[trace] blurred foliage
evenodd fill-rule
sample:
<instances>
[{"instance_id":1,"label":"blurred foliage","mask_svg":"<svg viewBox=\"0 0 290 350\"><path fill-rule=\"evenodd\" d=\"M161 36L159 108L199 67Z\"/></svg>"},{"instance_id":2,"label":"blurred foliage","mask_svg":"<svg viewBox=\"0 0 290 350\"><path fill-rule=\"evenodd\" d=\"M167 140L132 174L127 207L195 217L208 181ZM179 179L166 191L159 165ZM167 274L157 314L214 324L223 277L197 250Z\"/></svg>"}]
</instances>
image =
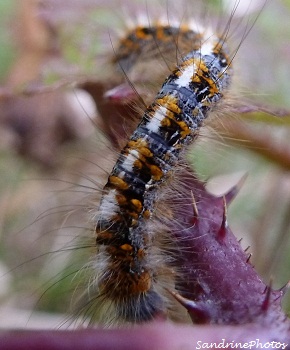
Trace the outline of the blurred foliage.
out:
<instances>
[{"instance_id":1,"label":"blurred foliage","mask_svg":"<svg viewBox=\"0 0 290 350\"><path fill-rule=\"evenodd\" d=\"M12 64L13 60L15 57L15 46L12 40L11 35L12 33L7 31L7 27L11 25L10 19L12 14L15 10L15 1L4 0L0 2L0 48L1 46L0 55L0 78L1 80L6 77L8 71Z\"/></svg>"}]
</instances>

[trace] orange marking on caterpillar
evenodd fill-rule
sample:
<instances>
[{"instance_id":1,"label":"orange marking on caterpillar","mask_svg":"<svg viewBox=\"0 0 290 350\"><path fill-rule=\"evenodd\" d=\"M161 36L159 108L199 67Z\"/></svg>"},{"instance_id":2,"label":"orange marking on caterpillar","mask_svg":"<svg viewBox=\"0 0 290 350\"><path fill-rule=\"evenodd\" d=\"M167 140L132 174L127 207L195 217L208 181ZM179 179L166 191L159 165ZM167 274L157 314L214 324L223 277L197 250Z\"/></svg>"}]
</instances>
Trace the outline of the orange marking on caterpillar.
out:
<instances>
[{"instance_id":1,"label":"orange marking on caterpillar","mask_svg":"<svg viewBox=\"0 0 290 350\"><path fill-rule=\"evenodd\" d=\"M119 189L124 190L128 189L129 185L123 180L120 178L116 176L110 176L109 179L109 183L114 186L114 187Z\"/></svg>"}]
</instances>

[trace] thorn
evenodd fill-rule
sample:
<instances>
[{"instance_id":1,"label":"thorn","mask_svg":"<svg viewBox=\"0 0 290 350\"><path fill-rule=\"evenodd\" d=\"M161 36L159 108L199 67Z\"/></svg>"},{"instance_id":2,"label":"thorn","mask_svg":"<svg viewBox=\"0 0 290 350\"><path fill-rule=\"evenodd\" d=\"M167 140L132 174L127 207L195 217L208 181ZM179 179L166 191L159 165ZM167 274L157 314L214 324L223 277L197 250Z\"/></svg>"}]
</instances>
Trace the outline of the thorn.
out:
<instances>
[{"instance_id":1,"label":"thorn","mask_svg":"<svg viewBox=\"0 0 290 350\"><path fill-rule=\"evenodd\" d=\"M272 280L271 278L269 286L266 287L265 293L266 295L261 307L262 311L265 312L269 309L270 304L270 300L272 291Z\"/></svg>"},{"instance_id":2,"label":"thorn","mask_svg":"<svg viewBox=\"0 0 290 350\"><path fill-rule=\"evenodd\" d=\"M124 103L125 101L129 101L133 100L136 95L134 91L131 86L127 83L123 83L105 92L103 97L108 100L119 103Z\"/></svg>"},{"instance_id":3,"label":"thorn","mask_svg":"<svg viewBox=\"0 0 290 350\"><path fill-rule=\"evenodd\" d=\"M207 308L203 305L197 303L180 295L179 293L172 291L168 290L168 291L181 305L185 307L189 314L194 324L195 323L202 324L209 323L210 319L210 314Z\"/></svg>"},{"instance_id":4,"label":"thorn","mask_svg":"<svg viewBox=\"0 0 290 350\"><path fill-rule=\"evenodd\" d=\"M195 198L192 189L191 191L192 204L193 212L194 216L193 217L197 220L199 218L199 214Z\"/></svg>"},{"instance_id":5,"label":"thorn","mask_svg":"<svg viewBox=\"0 0 290 350\"><path fill-rule=\"evenodd\" d=\"M226 198L227 197L223 196L223 217L221 225L217 234L218 239L220 240L224 240L224 238L225 238L228 226L227 215L227 207Z\"/></svg>"},{"instance_id":6,"label":"thorn","mask_svg":"<svg viewBox=\"0 0 290 350\"><path fill-rule=\"evenodd\" d=\"M243 251L246 252L250 249L250 246L249 246Z\"/></svg>"},{"instance_id":7,"label":"thorn","mask_svg":"<svg viewBox=\"0 0 290 350\"><path fill-rule=\"evenodd\" d=\"M238 241L238 243L241 243L243 239L244 238L240 238Z\"/></svg>"},{"instance_id":8,"label":"thorn","mask_svg":"<svg viewBox=\"0 0 290 350\"><path fill-rule=\"evenodd\" d=\"M285 295L286 293L290 288L290 281L288 281L285 285L280 288L279 291L282 292L282 295Z\"/></svg>"},{"instance_id":9,"label":"thorn","mask_svg":"<svg viewBox=\"0 0 290 350\"><path fill-rule=\"evenodd\" d=\"M231 188L225 195L226 200L229 205L236 196L239 192L245 182L245 181L248 176L247 172L246 174L243 175L236 185Z\"/></svg>"},{"instance_id":10,"label":"thorn","mask_svg":"<svg viewBox=\"0 0 290 350\"><path fill-rule=\"evenodd\" d=\"M193 211L193 215L192 220L191 219L192 224L197 224L198 222L199 215L197 206L196 201L194 195L192 191L190 191L191 195L191 202Z\"/></svg>"},{"instance_id":11,"label":"thorn","mask_svg":"<svg viewBox=\"0 0 290 350\"><path fill-rule=\"evenodd\" d=\"M246 263L249 263L252 256L252 253L250 253L247 258L246 261Z\"/></svg>"}]
</instances>

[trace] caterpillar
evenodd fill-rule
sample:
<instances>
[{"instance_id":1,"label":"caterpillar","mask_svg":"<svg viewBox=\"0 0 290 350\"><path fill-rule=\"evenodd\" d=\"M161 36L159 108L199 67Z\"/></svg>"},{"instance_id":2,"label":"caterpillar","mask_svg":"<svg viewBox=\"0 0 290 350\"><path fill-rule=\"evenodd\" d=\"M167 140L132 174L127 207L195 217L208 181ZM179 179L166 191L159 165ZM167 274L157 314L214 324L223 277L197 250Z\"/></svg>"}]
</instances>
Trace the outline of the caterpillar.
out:
<instances>
[{"instance_id":1,"label":"caterpillar","mask_svg":"<svg viewBox=\"0 0 290 350\"><path fill-rule=\"evenodd\" d=\"M229 54L226 42L228 38L227 29L219 36L195 23L173 25L167 19L148 26L142 24L130 30L128 35L120 40L120 46L114 46L113 63L135 83L130 74L137 60L146 60L152 56L159 57L160 61L168 67L168 77L154 97L145 111L141 122L128 138L127 142L108 177L106 186L98 190L102 193L101 203L93 209L96 214L93 220L98 251L90 263L93 272L83 306L86 316L94 318L101 310L105 319L121 322L142 322L164 315L171 306L170 296L166 291L168 286L174 286L178 273L178 267L174 266L174 256L167 247L160 248L158 241L163 234L164 227L159 226L156 210L163 192L168 191L174 181L175 173L181 167L187 148L194 142L205 119L217 108L227 102L227 94L232 78L232 61L235 54ZM165 239L168 246L171 238L170 232L166 232ZM159 220L166 225L166 221L170 219L170 213L163 213L169 217Z\"/></svg>"},{"instance_id":2,"label":"caterpillar","mask_svg":"<svg viewBox=\"0 0 290 350\"><path fill-rule=\"evenodd\" d=\"M210 112L221 100L230 83L232 69L227 47L224 39L207 30L196 33L192 30L181 31L181 35L198 37L200 44L182 58L181 62L166 79L151 105L146 109L140 122L122 151L110 174L105 186L96 218L96 239L98 250L96 266L98 276L95 286L104 302L108 301L116 311L116 319L135 323L150 320L166 311L166 301L159 289L161 271L166 269L161 258L158 266L154 266L152 249L155 233L150 228L160 187L166 183L184 154L186 147L194 141L200 128ZM153 40L166 34L178 33L179 28L167 27L136 28L121 44L121 50L140 37L143 39L135 45L146 45L147 37ZM122 60L126 55L121 51L117 59Z\"/></svg>"}]
</instances>

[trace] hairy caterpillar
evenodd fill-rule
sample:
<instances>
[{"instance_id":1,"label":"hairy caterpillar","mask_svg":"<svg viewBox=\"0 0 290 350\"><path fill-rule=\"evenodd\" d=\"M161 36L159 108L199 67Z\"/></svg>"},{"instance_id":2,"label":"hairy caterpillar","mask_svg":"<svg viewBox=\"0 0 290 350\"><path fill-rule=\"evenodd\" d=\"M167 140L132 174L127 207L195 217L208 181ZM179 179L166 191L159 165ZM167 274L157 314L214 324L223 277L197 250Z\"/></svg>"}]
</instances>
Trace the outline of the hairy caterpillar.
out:
<instances>
[{"instance_id":1,"label":"hairy caterpillar","mask_svg":"<svg viewBox=\"0 0 290 350\"><path fill-rule=\"evenodd\" d=\"M176 45L179 49L179 43L180 43L179 39L177 40L176 41ZM184 57L186 54L186 52L185 52L180 56ZM176 37L179 38L180 36L181 35L177 34ZM100 267L102 263L103 262L99 262ZM198 44L196 45L199 45L199 41ZM97 312L97 310L94 311ZM191 48L192 50L192 45ZM93 288L93 283L92 286ZM177 32L178 34L178 31ZM91 289L92 291L92 288ZM100 298L101 300L101 297Z\"/></svg>"},{"instance_id":2,"label":"hairy caterpillar","mask_svg":"<svg viewBox=\"0 0 290 350\"><path fill-rule=\"evenodd\" d=\"M115 304L117 317L126 321L137 322L149 320L166 309L165 301L158 290L158 276L164 267L162 262L156 267L152 264L151 248L155 236L150 230L148 223L153 215L160 186L166 182L181 158L187 145L194 140L205 118L223 96L223 91L228 87L230 78L230 61L224 39L219 38L209 31L198 32L200 46L187 54L163 84L154 101L145 112L140 123L128 141L110 175L104 190L97 216L96 233L98 249L98 258L102 261L103 271L98 271L99 276L98 286L101 297ZM136 32L153 37L152 33L156 28L138 28ZM162 28L162 32L174 32L173 27Z\"/></svg>"}]
</instances>

